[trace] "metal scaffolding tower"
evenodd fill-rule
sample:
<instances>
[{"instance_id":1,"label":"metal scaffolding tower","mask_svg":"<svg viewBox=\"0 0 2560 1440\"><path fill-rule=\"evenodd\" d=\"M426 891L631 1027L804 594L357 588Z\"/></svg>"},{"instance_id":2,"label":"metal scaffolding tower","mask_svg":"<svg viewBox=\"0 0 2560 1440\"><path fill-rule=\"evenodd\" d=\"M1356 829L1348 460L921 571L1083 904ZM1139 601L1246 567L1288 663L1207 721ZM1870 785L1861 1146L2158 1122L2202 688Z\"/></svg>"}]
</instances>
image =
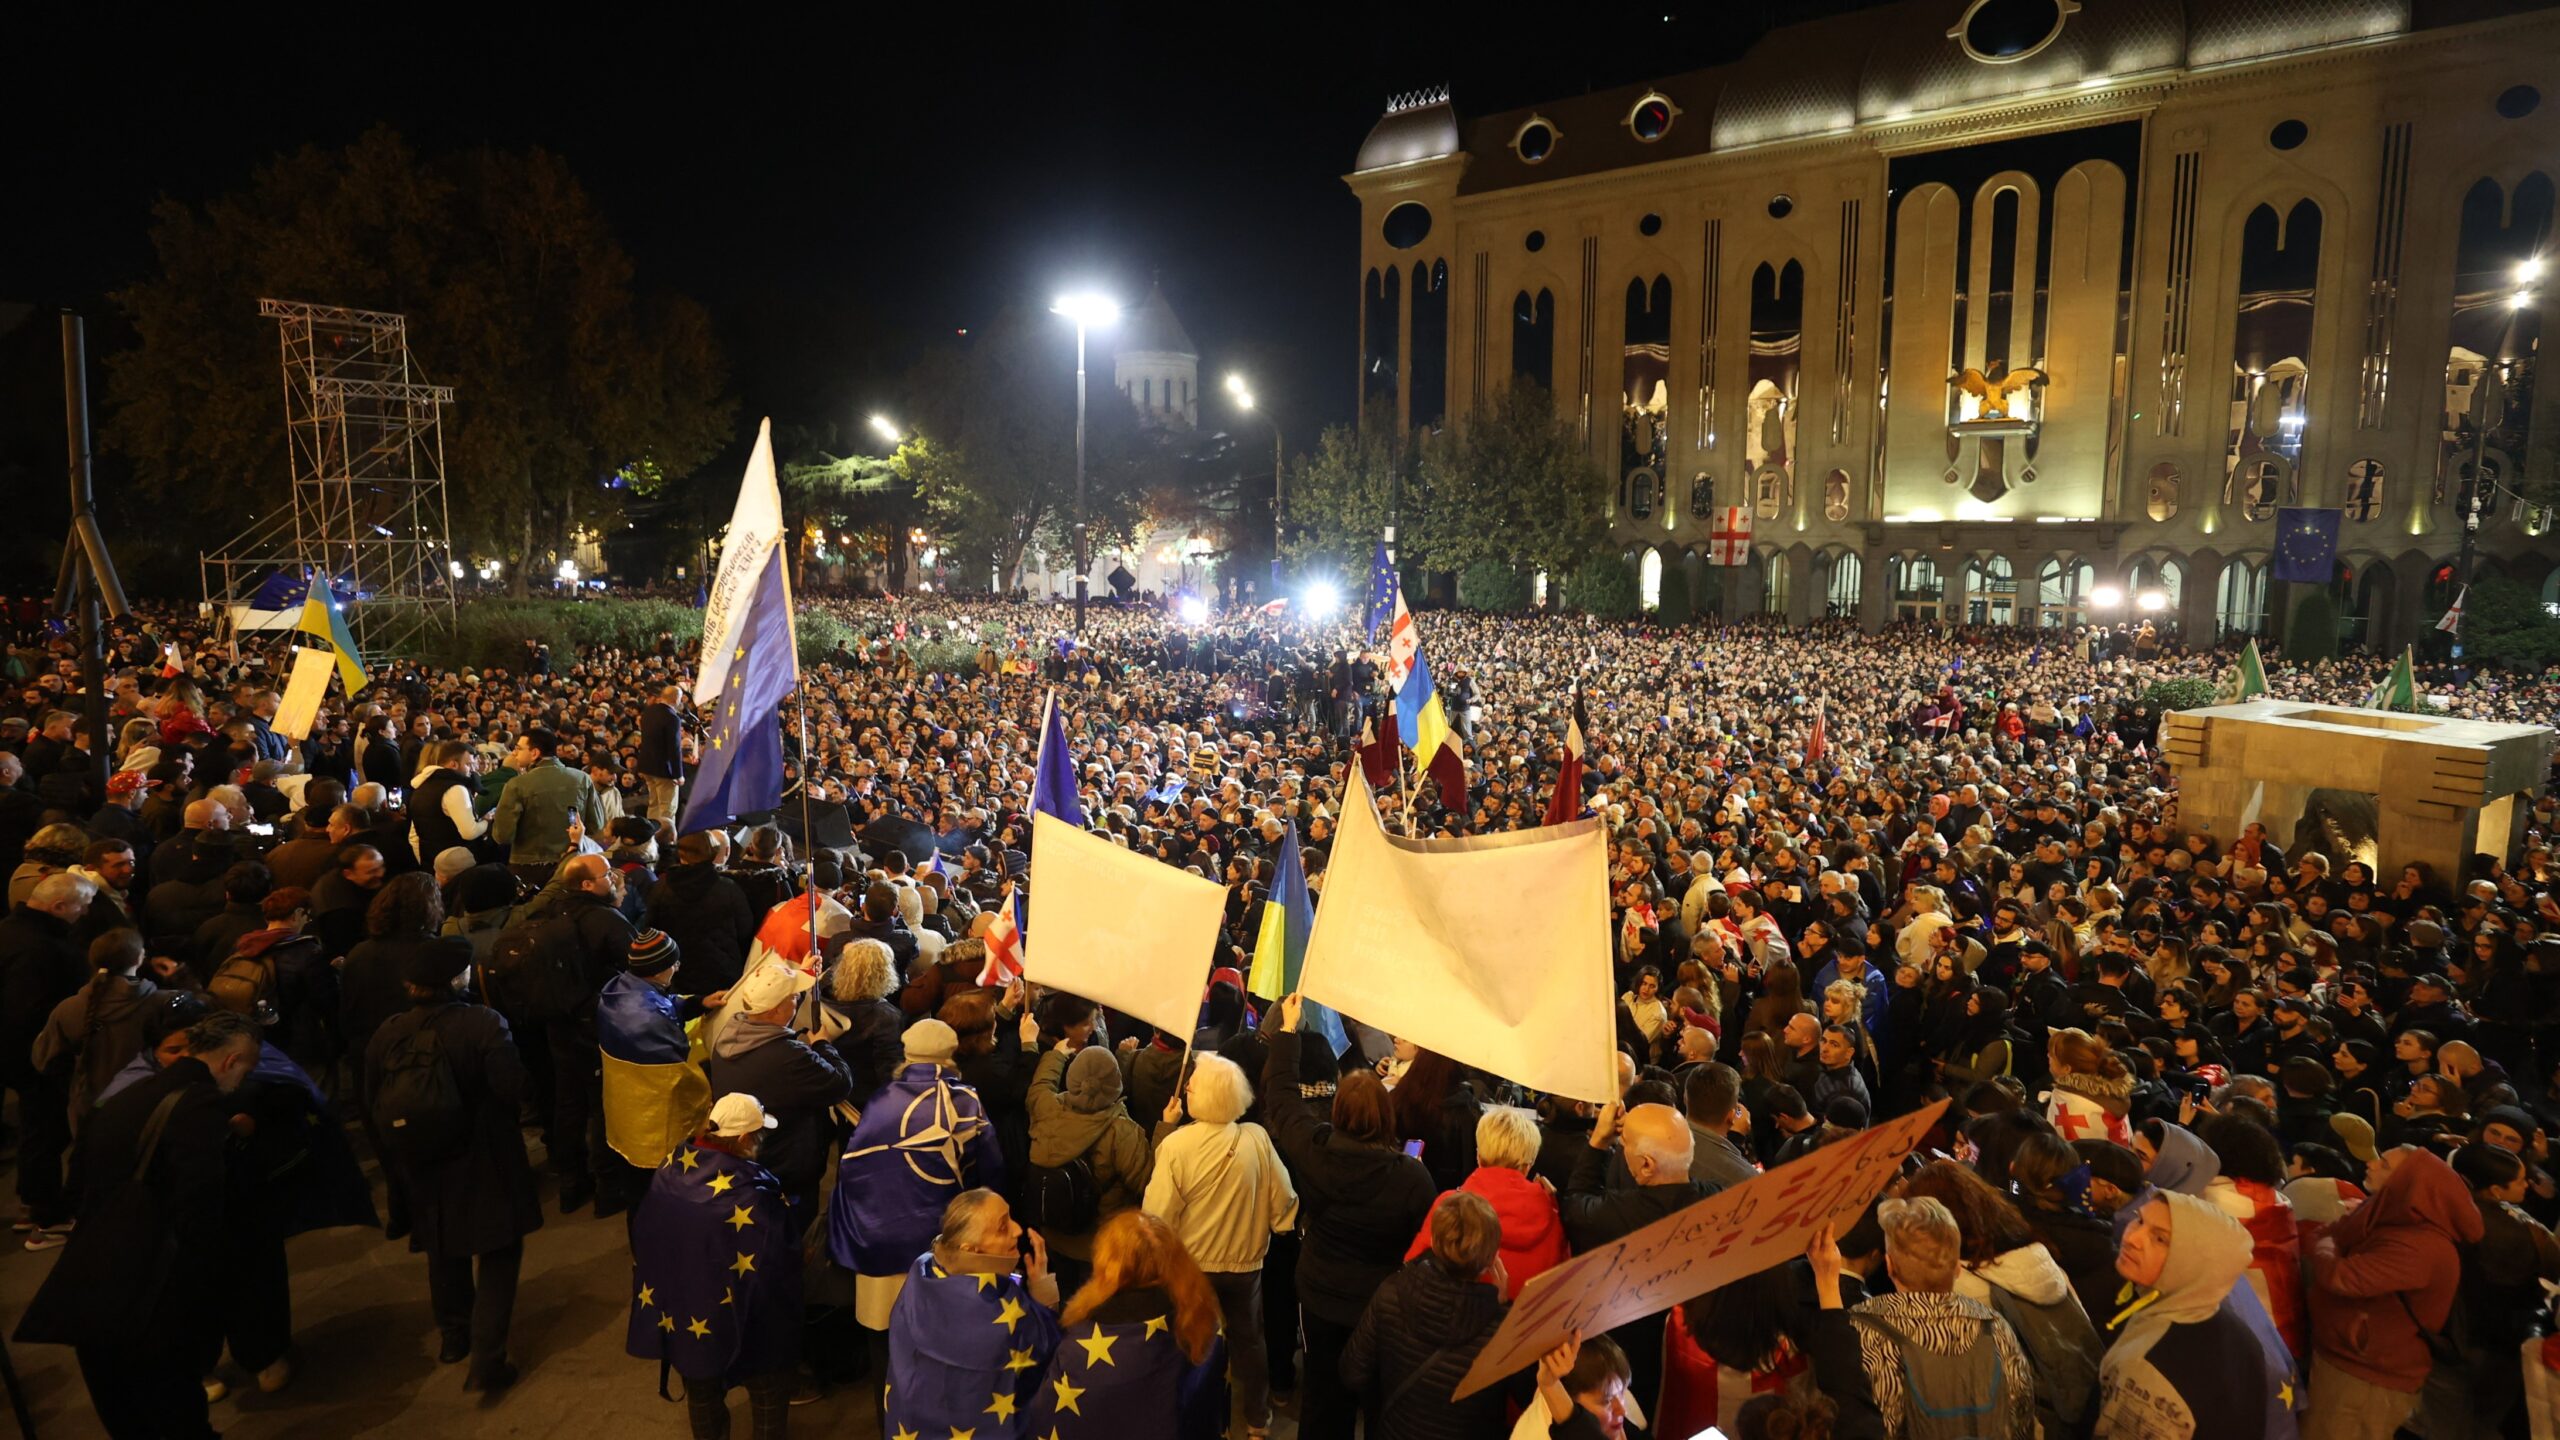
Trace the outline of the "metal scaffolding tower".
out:
<instances>
[{"instance_id":1,"label":"metal scaffolding tower","mask_svg":"<svg viewBox=\"0 0 2560 1440\"><path fill-rule=\"evenodd\" d=\"M344 609L357 646L368 658L415 653L452 628L456 618L440 409L453 401L453 388L420 382L410 355L403 315L262 298L260 313L279 322L292 485L290 506L261 516L225 546L199 557L205 600L217 608L245 604L271 572L282 569L328 578L355 598Z\"/></svg>"}]
</instances>

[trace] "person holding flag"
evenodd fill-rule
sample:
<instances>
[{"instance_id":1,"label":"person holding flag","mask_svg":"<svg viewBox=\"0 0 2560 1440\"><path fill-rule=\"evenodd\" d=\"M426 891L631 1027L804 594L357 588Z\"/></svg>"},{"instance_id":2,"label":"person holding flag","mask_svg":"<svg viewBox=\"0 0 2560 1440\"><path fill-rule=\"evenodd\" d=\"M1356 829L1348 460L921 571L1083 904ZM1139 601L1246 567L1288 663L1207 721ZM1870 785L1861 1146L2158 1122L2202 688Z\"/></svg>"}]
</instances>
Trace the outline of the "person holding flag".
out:
<instances>
[{"instance_id":1,"label":"person holding flag","mask_svg":"<svg viewBox=\"0 0 2560 1440\"><path fill-rule=\"evenodd\" d=\"M727 1095L711 1108L699 1132L658 1167L631 1225L633 1299L627 1326L626 1353L661 1362L661 1395L667 1370L683 1377L691 1433L695 1440L719 1440L731 1433L726 1394L733 1385L747 1390L754 1436L783 1436L802 1347L802 1267L781 1184L757 1161L761 1143L776 1123L753 1095Z\"/></svg>"},{"instance_id":2,"label":"person holding flag","mask_svg":"<svg viewBox=\"0 0 2560 1440\"><path fill-rule=\"evenodd\" d=\"M2404 647L2403 653L2367 698L2365 708L2393 711L2414 712L2420 709L2415 680L2412 648Z\"/></svg>"},{"instance_id":3,"label":"person holding flag","mask_svg":"<svg viewBox=\"0 0 2560 1440\"><path fill-rule=\"evenodd\" d=\"M685 800L679 833L726 827L741 815L775 808L783 795L783 755L779 719L781 700L799 684L796 635L783 539L784 527L768 419L761 423L709 589L695 699L708 724L695 783Z\"/></svg>"},{"instance_id":4,"label":"person holding flag","mask_svg":"<svg viewBox=\"0 0 2560 1440\"><path fill-rule=\"evenodd\" d=\"M1462 749L1449 723L1421 647L1418 629L1398 586L1395 592L1389 638L1389 676L1401 744L1413 754L1416 768L1431 775L1441 788L1443 808L1463 814L1468 800Z\"/></svg>"},{"instance_id":5,"label":"person holding flag","mask_svg":"<svg viewBox=\"0 0 2560 1440\"><path fill-rule=\"evenodd\" d=\"M621 971L603 985L596 1009L596 1030L602 1061L602 1092L606 1142L627 1165L644 1174L660 1165L690 1137L711 1107L710 1087L693 1055L686 1024L726 999L725 991L700 998L671 994L682 956L676 942L662 932L646 928L634 935Z\"/></svg>"},{"instance_id":6,"label":"person holding flag","mask_svg":"<svg viewBox=\"0 0 2560 1440\"><path fill-rule=\"evenodd\" d=\"M1562 763L1541 823L1552 825L1567 823L1581 817L1584 807L1582 788L1589 728L1580 679L1577 675L1564 738Z\"/></svg>"}]
</instances>

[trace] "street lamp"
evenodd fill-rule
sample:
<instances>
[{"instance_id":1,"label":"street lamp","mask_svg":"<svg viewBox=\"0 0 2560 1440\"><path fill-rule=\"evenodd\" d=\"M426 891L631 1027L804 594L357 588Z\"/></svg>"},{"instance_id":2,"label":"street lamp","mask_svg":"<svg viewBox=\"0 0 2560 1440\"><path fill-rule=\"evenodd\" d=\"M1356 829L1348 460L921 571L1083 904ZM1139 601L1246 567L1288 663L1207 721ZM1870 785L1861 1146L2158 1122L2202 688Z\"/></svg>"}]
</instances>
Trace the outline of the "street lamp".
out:
<instances>
[{"instance_id":1,"label":"street lamp","mask_svg":"<svg viewBox=\"0 0 2560 1440\"><path fill-rule=\"evenodd\" d=\"M868 427L890 445L895 446L901 443L903 438L899 428L885 416L876 413L869 416L867 420Z\"/></svg>"},{"instance_id":2,"label":"street lamp","mask_svg":"<svg viewBox=\"0 0 2560 1440\"><path fill-rule=\"evenodd\" d=\"M1075 596L1075 624L1079 638L1084 633L1088 591L1087 525L1085 503L1086 351L1088 330L1106 328L1116 322L1120 312L1117 302L1097 292L1085 291L1060 296L1052 305L1051 312L1069 319L1075 328L1077 341L1076 360L1076 507L1074 528Z\"/></svg>"},{"instance_id":3,"label":"street lamp","mask_svg":"<svg viewBox=\"0 0 2560 1440\"><path fill-rule=\"evenodd\" d=\"M1258 409L1255 396L1242 375L1230 372L1225 378L1225 388L1240 409L1258 414L1271 428L1274 445L1273 508L1273 549L1271 561L1271 585L1275 595L1279 587L1281 562L1282 436L1275 416Z\"/></svg>"},{"instance_id":4,"label":"street lamp","mask_svg":"<svg viewBox=\"0 0 2560 1440\"><path fill-rule=\"evenodd\" d=\"M2509 299L2509 314L2493 355L2487 356L2475 386L2473 403L2478 412L2470 474L2462 492L2463 526L2457 558L2457 599L2466 591L2475 571L2478 534L2483 512L2491 505L2493 484L2486 475L2485 456L2487 434L2503 421L2506 402L2506 378L2500 371L2514 345L2517 325L2525 312L2536 307L2538 297L2530 287L2542 274L2542 259L2534 255L2517 264L2514 274L2516 286ZM2453 643L2455 655L2461 654L2461 637L2457 631Z\"/></svg>"}]
</instances>

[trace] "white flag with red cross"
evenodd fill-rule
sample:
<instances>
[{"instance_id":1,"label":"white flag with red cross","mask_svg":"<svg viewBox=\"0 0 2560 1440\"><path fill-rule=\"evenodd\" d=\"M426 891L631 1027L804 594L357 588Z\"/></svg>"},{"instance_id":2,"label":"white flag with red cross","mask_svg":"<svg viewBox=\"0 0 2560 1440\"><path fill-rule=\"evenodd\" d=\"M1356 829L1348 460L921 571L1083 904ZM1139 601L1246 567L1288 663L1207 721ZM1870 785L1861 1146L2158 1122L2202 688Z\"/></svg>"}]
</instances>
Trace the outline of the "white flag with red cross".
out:
<instances>
[{"instance_id":1,"label":"white flag with red cross","mask_svg":"<svg viewBox=\"0 0 2560 1440\"><path fill-rule=\"evenodd\" d=\"M1717 512L1711 531L1710 562L1715 565L1740 567L1748 564L1751 557L1752 517L1747 507L1724 507Z\"/></svg>"}]
</instances>

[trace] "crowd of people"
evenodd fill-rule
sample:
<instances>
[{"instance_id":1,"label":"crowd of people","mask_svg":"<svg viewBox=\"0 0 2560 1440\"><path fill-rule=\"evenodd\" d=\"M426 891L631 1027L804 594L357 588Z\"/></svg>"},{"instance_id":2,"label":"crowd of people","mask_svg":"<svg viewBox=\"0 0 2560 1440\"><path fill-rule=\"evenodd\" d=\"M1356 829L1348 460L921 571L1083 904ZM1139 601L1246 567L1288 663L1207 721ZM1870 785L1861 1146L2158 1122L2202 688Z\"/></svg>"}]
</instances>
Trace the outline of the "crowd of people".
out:
<instances>
[{"instance_id":1,"label":"crowd of people","mask_svg":"<svg viewBox=\"0 0 2560 1440\"><path fill-rule=\"evenodd\" d=\"M119 626L105 683L109 754L86 734L70 638L37 625L10 646L0 724L0 1078L14 1097L20 1235L53 1266L17 1338L72 1346L109 1434L196 1438L228 1386L292 1383L292 1234L373 1225L424 1257L440 1357L493 1396L519 1378L508 1327L528 1237L567 1214L622 1218L634 1260L626 1348L681 1379L694 1435L726 1436L733 1390L764 1437L825 1386L877 1386L886 1436L1264 1435L1284 1416L1305 1436L2076 1437L2504 1435L2546 1400L2544 1280L2560 1281L2547 1136L2560 1119L2560 890L2547 785L2503 853L2451 874L2377 871L2351 808L2224 837L2180 827L2151 687L2224 674L2234 656L2140 632L1635 626L1427 612L1420 627L1469 767L1464 795L1391 783L1378 796L1391 826L1459 836L1540 824L1580 713L1581 794L1609 841L1620 1096L1601 1107L1541 1094L1350 1020L1346 1044L1245 984L1284 839L1295 837L1317 897L1360 738L1386 724L1384 665L1357 626L1098 606L1081 638L1047 605L925 597L830 604L867 639L808 664L782 718L788 788L775 812L688 832L678 824L699 741L683 645L449 671L390 661L297 739L276 732L282 654L164 611ZM1524 1283L1570 1257L1941 1098L1947 1112L1865 1216L1786 1263L1556 1351L1498 1385L1452 1398ZM1195 1031L1171 1034L1010 972L1043 698L1056 693L1093 829L1228 888ZM2429 667L2426 703L2463 716L2546 724L2560 680ZM2355 704L2381 664L2267 665L2275 695ZM923 636L974 644L973 663L920 668Z\"/></svg>"}]
</instances>

